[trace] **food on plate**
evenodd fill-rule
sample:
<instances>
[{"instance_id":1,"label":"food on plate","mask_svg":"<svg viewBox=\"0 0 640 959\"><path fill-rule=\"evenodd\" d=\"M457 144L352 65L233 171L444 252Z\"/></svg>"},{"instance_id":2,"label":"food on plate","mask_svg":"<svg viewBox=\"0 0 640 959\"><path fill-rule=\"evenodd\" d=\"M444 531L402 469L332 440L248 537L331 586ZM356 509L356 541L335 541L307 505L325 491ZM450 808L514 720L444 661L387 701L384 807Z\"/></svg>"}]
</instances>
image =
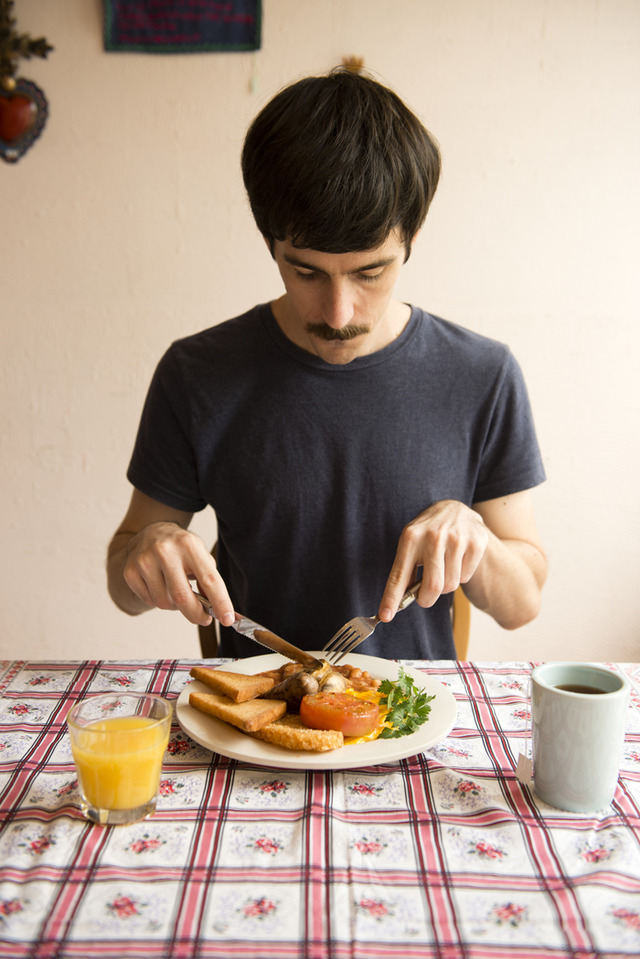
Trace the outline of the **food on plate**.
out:
<instances>
[{"instance_id":1,"label":"food on plate","mask_svg":"<svg viewBox=\"0 0 640 959\"><path fill-rule=\"evenodd\" d=\"M264 694L267 698L284 699L293 712L297 712L304 696L316 693L322 690L344 692L348 687L348 682L345 676L332 668L328 662L322 660L322 665L318 667L302 667L298 670L291 672Z\"/></svg>"},{"instance_id":2,"label":"food on plate","mask_svg":"<svg viewBox=\"0 0 640 959\"><path fill-rule=\"evenodd\" d=\"M412 678L400 667L397 681L383 680L379 686L381 706L386 707L385 727L380 734L380 738L396 738L413 733L420 726L428 720L431 709L430 703L435 697L418 688Z\"/></svg>"},{"instance_id":3,"label":"food on plate","mask_svg":"<svg viewBox=\"0 0 640 959\"><path fill-rule=\"evenodd\" d=\"M287 704L283 701L260 699L259 698L239 703L234 702L229 697L213 693L205 693L194 691L189 694L189 704L199 710L231 724L245 732L250 733L278 719L286 713Z\"/></svg>"},{"instance_id":4,"label":"food on plate","mask_svg":"<svg viewBox=\"0 0 640 959\"><path fill-rule=\"evenodd\" d=\"M334 684L334 675L337 674L345 679L348 687L358 692L362 691L375 690L379 687L381 680L377 678L372 677L368 671L349 664L330 666L330 678L327 674L324 684L324 689L328 691L327 683L331 678L331 684ZM274 683L278 684L293 674L300 672L303 668L299 663L291 662L286 662L281 667L263 672L259 674L273 678ZM339 688L335 687L332 691L343 691L342 682Z\"/></svg>"},{"instance_id":5,"label":"food on plate","mask_svg":"<svg viewBox=\"0 0 640 959\"><path fill-rule=\"evenodd\" d=\"M224 694L237 703L252 700L269 692L274 687L274 680L266 676L255 676L201 666L195 666L189 671L192 677L202 682L217 693ZM284 698L275 695L275 699Z\"/></svg>"},{"instance_id":6,"label":"food on plate","mask_svg":"<svg viewBox=\"0 0 640 959\"><path fill-rule=\"evenodd\" d=\"M300 719L304 725L316 729L340 731L345 737L359 737L366 736L373 732L379 723L379 707L377 702L356 697L353 693L321 692L304 696L300 704Z\"/></svg>"},{"instance_id":7,"label":"food on plate","mask_svg":"<svg viewBox=\"0 0 640 959\"><path fill-rule=\"evenodd\" d=\"M314 729L304 725L299 715L288 713L279 719L252 733L253 737L288 749L321 752L343 747L344 737L341 731Z\"/></svg>"},{"instance_id":8,"label":"food on plate","mask_svg":"<svg viewBox=\"0 0 640 959\"><path fill-rule=\"evenodd\" d=\"M335 670L326 663L315 671L291 662L278 669L252 676L199 667L191 669L191 675L212 686L211 674L220 672L229 694L190 692L189 705L216 718L227 722L255 738L292 750L325 751L382 738L394 738L412 733L429 718L433 696L428 696L400 666L398 680L377 680L364 671L350 666L341 667ZM267 690L241 702L231 698L231 694L248 689L251 681L267 678L269 685ZM348 684L348 688L338 692L322 689L320 682L335 672ZM272 698L278 691L280 698Z\"/></svg>"},{"instance_id":9,"label":"food on plate","mask_svg":"<svg viewBox=\"0 0 640 959\"><path fill-rule=\"evenodd\" d=\"M283 699L292 712L298 712L302 700L304 696L318 691L320 687L316 678L305 669L292 674L264 694L265 698Z\"/></svg>"}]
</instances>

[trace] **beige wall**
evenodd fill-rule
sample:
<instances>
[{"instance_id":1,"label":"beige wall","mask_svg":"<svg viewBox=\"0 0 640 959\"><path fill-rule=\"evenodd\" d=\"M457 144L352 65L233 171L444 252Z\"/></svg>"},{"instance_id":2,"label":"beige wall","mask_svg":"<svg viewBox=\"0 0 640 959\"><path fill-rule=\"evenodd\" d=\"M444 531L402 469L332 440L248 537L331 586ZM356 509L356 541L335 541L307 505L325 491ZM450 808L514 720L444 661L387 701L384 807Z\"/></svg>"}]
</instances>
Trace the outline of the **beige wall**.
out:
<instances>
[{"instance_id":1,"label":"beige wall","mask_svg":"<svg viewBox=\"0 0 640 959\"><path fill-rule=\"evenodd\" d=\"M347 54L364 55L367 66L404 96L440 140L444 158L442 185L399 290L403 298L512 345L528 380L549 480L534 496L551 565L543 612L534 625L506 634L482 614L474 613L471 656L476 659L640 659L639 346L640 2L625 0L264 0L263 50L255 54L161 56L103 53L99 0L20 0L16 8L19 30L46 36L56 49L47 61L22 62L21 73L45 89L52 113L42 138L18 164L0 169L2 362L0 371L2 538L0 565L0 657L198 657L195 630L176 614L156 612L131 620L111 605L104 586L104 550L129 498L125 471L146 387L158 357L173 338L218 322L280 292L279 279L247 212L237 161L249 118L281 85L303 74L326 71ZM213 521L203 515L195 526L210 541Z\"/></svg>"}]
</instances>

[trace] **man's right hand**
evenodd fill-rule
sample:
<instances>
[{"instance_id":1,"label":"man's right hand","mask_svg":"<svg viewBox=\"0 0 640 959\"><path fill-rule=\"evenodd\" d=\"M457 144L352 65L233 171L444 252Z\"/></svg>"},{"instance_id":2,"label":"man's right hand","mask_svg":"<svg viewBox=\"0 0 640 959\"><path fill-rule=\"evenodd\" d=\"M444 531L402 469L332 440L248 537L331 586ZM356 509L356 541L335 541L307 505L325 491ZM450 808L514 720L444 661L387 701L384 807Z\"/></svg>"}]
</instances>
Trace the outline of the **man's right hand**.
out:
<instances>
[{"instance_id":1,"label":"man's right hand","mask_svg":"<svg viewBox=\"0 0 640 959\"><path fill-rule=\"evenodd\" d=\"M212 556L200 538L187 529L192 514L169 508L134 490L128 512L110 544L108 556L108 578L110 595L116 604L127 613L136 614L153 607L180 611L188 621L196 625L208 625L212 620L193 593L191 582L195 581L199 592L207 596L216 617L223 625L231 625L236 617L225 585Z\"/></svg>"}]
</instances>

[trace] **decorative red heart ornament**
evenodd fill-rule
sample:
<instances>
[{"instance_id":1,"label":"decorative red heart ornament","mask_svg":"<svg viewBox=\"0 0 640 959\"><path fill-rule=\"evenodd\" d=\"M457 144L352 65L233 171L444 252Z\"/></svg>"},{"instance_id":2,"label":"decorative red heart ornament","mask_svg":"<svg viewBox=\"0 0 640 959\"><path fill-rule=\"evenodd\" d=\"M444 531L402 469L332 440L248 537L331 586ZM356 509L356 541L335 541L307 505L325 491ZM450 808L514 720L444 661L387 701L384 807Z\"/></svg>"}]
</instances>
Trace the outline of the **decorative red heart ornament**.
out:
<instances>
[{"instance_id":1,"label":"decorative red heart ornament","mask_svg":"<svg viewBox=\"0 0 640 959\"><path fill-rule=\"evenodd\" d=\"M0 157L8 162L16 162L29 148L41 133L48 115L48 105L43 92L31 81L19 79L14 83L13 89L0 89Z\"/></svg>"},{"instance_id":2,"label":"decorative red heart ornament","mask_svg":"<svg viewBox=\"0 0 640 959\"><path fill-rule=\"evenodd\" d=\"M8 143L12 143L26 133L36 122L37 114L37 106L31 98L20 94L16 95L0 95L0 139Z\"/></svg>"}]
</instances>

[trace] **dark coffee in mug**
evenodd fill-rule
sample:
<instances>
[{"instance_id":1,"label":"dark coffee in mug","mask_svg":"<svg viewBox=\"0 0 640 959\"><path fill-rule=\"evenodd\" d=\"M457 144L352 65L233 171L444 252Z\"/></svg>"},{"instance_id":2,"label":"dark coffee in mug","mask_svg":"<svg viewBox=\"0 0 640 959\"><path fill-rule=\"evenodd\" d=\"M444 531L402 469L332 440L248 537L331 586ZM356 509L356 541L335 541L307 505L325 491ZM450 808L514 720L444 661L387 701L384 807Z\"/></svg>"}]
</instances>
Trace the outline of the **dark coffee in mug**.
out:
<instances>
[{"instance_id":1,"label":"dark coffee in mug","mask_svg":"<svg viewBox=\"0 0 640 959\"><path fill-rule=\"evenodd\" d=\"M531 679L531 719L534 791L539 799L557 808L573 812L596 812L609 806L615 796L621 761L630 690L630 684L624 676L603 665L572 662L552 662L533 667Z\"/></svg>"}]
</instances>

